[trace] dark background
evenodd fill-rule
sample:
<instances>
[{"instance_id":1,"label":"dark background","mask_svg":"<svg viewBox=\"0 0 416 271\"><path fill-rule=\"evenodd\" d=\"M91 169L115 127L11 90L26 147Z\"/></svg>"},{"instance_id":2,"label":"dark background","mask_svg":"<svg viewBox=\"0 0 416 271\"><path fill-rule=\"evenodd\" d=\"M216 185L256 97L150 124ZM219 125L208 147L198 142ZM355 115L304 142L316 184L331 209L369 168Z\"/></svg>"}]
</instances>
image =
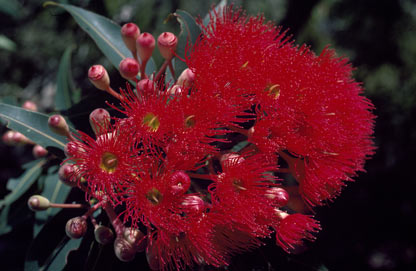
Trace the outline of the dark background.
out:
<instances>
[{"instance_id":1,"label":"dark background","mask_svg":"<svg viewBox=\"0 0 416 271\"><path fill-rule=\"evenodd\" d=\"M265 17L290 30L297 43L311 44L311 49L318 53L329 43L339 54L347 56L356 68L355 76L366 88L365 94L375 105L376 122L375 133L376 154L366 165L367 173L361 173L354 183L349 184L337 200L325 207L318 208L316 216L323 228L314 244L309 242L307 251L297 255L287 255L271 241L265 246L255 251L235 257L229 269L238 270L416 270L416 230L414 197L416 136L416 2L411 0L365 0L361 1L345 0L247 0L235 2L235 6L242 6L250 14L264 13ZM94 44L67 13L54 9L42 8L42 1L15 1L0 0L0 97L20 104L30 98L38 104L41 111L49 113L53 110L53 97L59 60L66 47L71 44L77 45L72 58L72 73L78 87L84 91L93 91L85 76L88 67L98 62L107 67L111 66ZM131 21L136 22L143 31L157 34L168 30L178 33L178 25L172 22L162 24L168 14L179 8L187 11L194 15L205 15L212 3L208 1L173 0L169 1L117 1L109 0L91 1L73 0L64 2L74 4L111 18L120 24ZM6 236L0 236L0 264L3 270L22 270L25 251L32 237L31 232L22 225ZM22 173L21 164L33 159L30 147L10 147L0 143L0 198L7 193L6 184L9 177L17 177ZM123 86L122 81L115 70L109 68L114 85ZM136 265L145 259L140 256ZM4 132L7 128L1 127L0 132Z\"/></svg>"}]
</instances>

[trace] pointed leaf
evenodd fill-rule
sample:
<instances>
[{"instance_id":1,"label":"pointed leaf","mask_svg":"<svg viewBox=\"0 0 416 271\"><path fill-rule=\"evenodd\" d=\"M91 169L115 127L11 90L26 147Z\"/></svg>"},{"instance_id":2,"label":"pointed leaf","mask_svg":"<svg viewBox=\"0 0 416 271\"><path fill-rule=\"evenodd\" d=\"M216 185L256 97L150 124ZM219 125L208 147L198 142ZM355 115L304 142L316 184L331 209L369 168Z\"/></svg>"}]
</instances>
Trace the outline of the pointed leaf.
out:
<instances>
[{"instance_id":1,"label":"pointed leaf","mask_svg":"<svg viewBox=\"0 0 416 271\"><path fill-rule=\"evenodd\" d=\"M55 108L60 111L65 110L72 106L73 103L71 97L72 93L71 92L71 84L72 79L71 66L71 54L74 47L71 45L66 48L66 49L60 61L57 77L57 88L55 96Z\"/></svg>"},{"instance_id":2,"label":"pointed leaf","mask_svg":"<svg viewBox=\"0 0 416 271\"><path fill-rule=\"evenodd\" d=\"M89 11L71 5L52 2L48 1L43 6L52 5L59 6L69 12L81 28L92 38L103 53L118 70L120 61L127 57L132 57L131 53L127 48L122 40L120 31L121 27L119 25L107 18ZM156 67L152 57L146 67L146 73L151 74L156 70Z\"/></svg>"},{"instance_id":3,"label":"pointed leaf","mask_svg":"<svg viewBox=\"0 0 416 271\"><path fill-rule=\"evenodd\" d=\"M8 123L8 127L23 134L31 140L40 145L44 147L54 147L59 148L63 150L67 141L65 137L56 134L51 131L48 126L48 120L49 116L38 112L29 111L22 108L2 103L0 103L0 117L5 119Z\"/></svg>"},{"instance_id":4,"label":"pointed leaf","mask_svg":"<svg viewBox=\"0 0 416 271\"><path fill-rule=\"evenodd\" d=\"M227 4L227 0L221 0L219 4L214 8L215 12L215 13L212 10L204 17L203 21L203 25L206 26L209 24L211 18L210 17L210 13L212 17L213 16L216 12L218 14L225 8Z\"/></svg>"},{"instance_id":5,"label":"pointed leaf","mask_svg":"<svg viewBox=\"0 0 416 271\"><path fill-rule=\"evenodd\" d=\"M192 48L201 33L201 29L194 19L194 17L187 12L182 10L178 10L173 14L179 22L181 27L181 31L179 35L178 40L177 53L180 58L185 59L185 54L190 52L187 52L188 48ZM180 59L176 59L174 66L175 70L176 76L179 76L182 71L187 68L186 64Z\"/></svg>"}]
</instances>

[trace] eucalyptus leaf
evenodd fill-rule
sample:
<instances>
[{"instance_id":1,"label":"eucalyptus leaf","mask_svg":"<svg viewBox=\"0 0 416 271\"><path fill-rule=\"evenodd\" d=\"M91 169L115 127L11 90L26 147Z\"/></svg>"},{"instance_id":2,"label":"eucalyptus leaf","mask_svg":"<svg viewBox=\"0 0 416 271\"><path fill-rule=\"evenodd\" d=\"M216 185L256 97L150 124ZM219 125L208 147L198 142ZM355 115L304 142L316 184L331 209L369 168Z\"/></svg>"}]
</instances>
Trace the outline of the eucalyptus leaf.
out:
<instances>
[{"instance_id":1,"label":"eucalyptus leaf","mask_svg":"<svg viewBox=\"0 0 416 271\"><path fill-rule=\"evenodd\" d=\"M55 109L60 111L65 110L71 107L73 103L71 96L72 96L71 85L73 86L71 69L71 54L75 46L69 45L66 49L60 61L57 77L57 88L55 96Z\"/></svg>"},{"instance_id":2,"label":"eucalyptus leaf","mask_svg":"<svg viewBox=\"0 0 416 271\"><path fill-rule=\"evenodd\" d=\"M132 57L131 53L125 45L122 39L120 30L122 29L118 24L107 18L81 8L66 4L62 4L49 1L44 4L43 6L54 5L62 8L69 12L78 24L95 42L99 48L114 66L118 69L121 60L128 57ZM151 74L156 70L156 66L152 57L148 62L146 68L146 73Z\"/></svg>"},{"instance_id":3,"label":"eucalyptus leaf","mask_svg":"<svg viewBox=\"0 0 416 271\"><path fill-rule=\"evenodd\" d=\"M213 17L215 13L220 14L222 17L221 11L225 8L227 4L227 0L221 0L219 4L214 8L214 11L210 10L210 12L204 17L203 22L202 20L204 26L207 26L209 23L212 15Z\"/></svg>"},{"instance_id":4,"label":"eucalyptus leaf","mask_svg":"<svg viewBox=\"0 0 416 271\"><path fill-rule=\"evenodd\" d=\"M177 53L180 58L186 59L186 54L190 52L190 50L197 40L201 33L201 29L194 19L194 17L187 12L182 10L178 10L173 14L179 22L181 27L181 31L178 38ZM176 58L174 65L176 76L179 76L182 71L187 68L186 64L180 59Z\"/></svg>"},{"instance_id":5,"label":"eucalyptus leaf","mask_svg":"<svg viewBox=\"0 0 416 271\"><path fill-rule=\"evenodd\" d=\"M44 147L55 147L63 150L67 141L66 137L58 135L54 133L49 129L48 124L48 120L49 116L38 112L31 111L18 107L2 103L0 103L0 117L5 119L9 123L6 125L10 128L23 134L28 138L38 144Z\"/></svg>"}]
</instances>

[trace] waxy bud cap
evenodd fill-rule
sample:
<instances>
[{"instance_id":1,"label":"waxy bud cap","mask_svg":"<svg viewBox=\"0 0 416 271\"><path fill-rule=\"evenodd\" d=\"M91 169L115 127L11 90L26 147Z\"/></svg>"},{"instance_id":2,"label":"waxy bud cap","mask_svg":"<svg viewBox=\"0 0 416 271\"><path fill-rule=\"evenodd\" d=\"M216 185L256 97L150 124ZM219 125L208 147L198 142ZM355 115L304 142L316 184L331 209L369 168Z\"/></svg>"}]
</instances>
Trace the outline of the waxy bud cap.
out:
<instances>
[{"instance_id":1,"label":"waxy bud cap","mask_svg":"<svg viewBox=\"0 0 416 271\"><path fill-rule=\"evenodd\" d=\"M59 168L58 175L59 179L65 184L69 186L73 187L77 186L77 182L76 182L74 177L75 175L75 165L67 163L65 163Z\"/></svg>"},{"instance_id":2,"label":"waxy bud cap","mask_svg":"<svg viewBox=\"0 0 416 271\"><path fill-rule=\"evenodd\" d=\"M165 32L161 34L160 34L158 38L158 46L160 53L164 59L168 60L173 58L177 45L178 41L177 37L172 33L170 32Z\"/></svg>"},{"instance_id":3,"label":"waxy bud cap","mask_svg":"<svg viewBox=\"0 0 416 271\"><path fill-rule=\"evenodd\" d=\"M120 260L124 262L128 262L133 260L137 251L135 249L124 237L120 236L118 237L117 237L114 243L114 250L116 257Z\"/></svg>"},{"instance_id":4,"label":"waxy bud cap","mask_svg":"<svg viewBox=\"0 0 416 271\"><path fill-rule=\"evenodd\" d=\"M223 155L222 155L220 159L221 165L224 171L231 167L241 163L245 161L245 159L240 155L236 153L228 153Z\"/></svg>"},{"instance_id":5,"label":"waxy bud cap","mask_svg":"<svg viewBox=\"0 0 416 271\"><path fill-rule=\"evenodd\" d=\"M33 111L37 112L35 111L37 111L37 107L35 103L31 101L26 101L22 106L22 108Z\"/></svg>"},{"instance_id":6,"label":"waxy bud cap","mask_svg":"<svg viewBox=\"0 0 416 271\"><path fill-rule=\"evenodd\" d=\"M284 189L279 187L273 187L269 189L268 189L265 194L266 198L273 200L277 207L281 207L286 206L289 200L289 196L288 192Z\"/></svg>"},{"instance_id":7,"label":"waxy bud cap","mask_svg":"<svg viewBox=\"0 0 416 271\"><path fill-rule=\"evenodd\" d=\"M186 196L182 203L183 206L194 212L202 212L205 208L205 202L199 196L193 195L188 195L190 196Z\"/></svg>"},{"instance_id":8,"label":"waxy bud cap","mask_svg":"<svg viewBox=\"0 0 416 271\"><path fill-rule=\"evenodd\" d=\"M105 68L101 65L94 65L88 69L88 77L92 84L98 89L106 91L109 88L110 84L110 79L108 74Z\"/></svg>"},{"instance_id":9,"label":"waxy bud cap","mask_svg":"<svg viewBox=\"0 0 416 271\"><path fill-rule=\"evenodd\" d=\"M28 207L33 211L41 211L46 210L50 207L50 203L48 199L42 196L38 195L34 195L30 197L27 203L28 203Z\"/></svg>"},{"instance_id":10,"label":"waxy bud cap","mask_svg":"<svg viewBox=\"0 0 416 271\"><path fill-rule=\"evenodd\" d=\"M67 221L65 229L67 236L73 239L78 239L84 236L87 230L87 222L85 218L81 217L75 217Z\"/></svg>"},{"instance_id":11,"label":"waxy bud cap","mask_svg":"<svg viewBox=\"0 0 416 271\"><path fill-rule=\"evenodd\" d=\"M181 73L181 74L178 79L178 80L176 84L185 87L190 87L194 81L195 79L195 74L191 69L187 68Z\"/></svg>"},{"instance_id":12,"label":"waxy bud cap","mask_svg":"<svg viewBox=\"0 0 416 271\"><path fill-rule=\"evenodd\" d=\"M98 108L91 112L89 116L89 122L91 127L96 135L100 135L103 133L107 132L108 129L110 125L110 113L106 110L102 108Z\"/></svg>"},{"instance_id":13,"label":"waxy bud cap","mask_svg":"<svg viewBox=\"0 0 416 271\"><path fill-rule=\"evenodd\" d=\"M48 153L48 151L46 149L39 145L35 145L33 148L32 152L34 157L38 158L45 157Z\"/></svg>"},{"instance_id":14,"label":"waxy bud cap","mask_svg":"<svg viewBox=\"0 0 416 271\"><path fill-rule=\"evenodd\" d=\"M64 136L68 136L69 134L69 128L67 124L65 119L60 115L53 115L49 117L48 122L49 128L55 133Z\"/></svg>"},{"instance_id":15,"label":"waxy bud cap","mask_svg":"<svg viewBox=\"0 0 416 271\"><path fill-rule=\"evenodd\" d=\"M144 234L138 229L137 229L129 227L126 227L123 233L124 238L132 247L136 249L137 252L141 252L144 251L146 244L146 238Z\"/></svg>"},{"instance_id":16,"label":"waxy bud cap","mask_svg":"<svg viewBox=\"0 0 416 271\"><path fill-rule=\"evenodd\" d=\"M137 75L139 73L140 67L139 63L134 59L132 58L126 58L122 60L119 65L119 70L122 77L128 80L134 79Z\"/></svg>"},{"instance_id":17,"label":"waxy bud cap","mask_svg":"<svg viewBox=\"0 0 416 271\"><path fill-rule=\"evenodd\" d=\"M97 225L99 226L95 227L94 233L95 239L97 242L103 245L109 244L114 238L114 234L112 230L111 229L107 227L102 225Z\"/></svg>"},{"instance_id":18,"label":"waxy bud cap","mask_svg":"<svg viewBox=\"0 0 416 271\"><path fill-rule=\"evenodd\" d=\"M148 79L143 79L139 81L137 85L137 88L140 93L144 95L150 95L154 94L155 90L155 85L153 81Z\"/></svg>"},{"instance_id":19,"label":"waxy bud cap","mask_svg":"<svg viewBox=\"0 0 416 271\"><path fill-rule=\"evenodd\" d=\"M152 54L155 47L155 39L152 34L145 32L141 34L140 34L138 38L136 40L136 46L137 52L142 62L147 62L149 58L153 55Z\"/></svg>"},{"instance_id":20,"label":"waxy bud cap","mask_svg":"<svg viewBox=\"0 0 416 271\"><path fill-rule=\"evenodd\" d=\"M127 23L122 26L121 31L121 35L124 42L127 48L131 51L133 55L135 55L136 49L136 40L140 34L140 30L138 26L136 24L132 23Z\"/></svg>"}]
</instances>

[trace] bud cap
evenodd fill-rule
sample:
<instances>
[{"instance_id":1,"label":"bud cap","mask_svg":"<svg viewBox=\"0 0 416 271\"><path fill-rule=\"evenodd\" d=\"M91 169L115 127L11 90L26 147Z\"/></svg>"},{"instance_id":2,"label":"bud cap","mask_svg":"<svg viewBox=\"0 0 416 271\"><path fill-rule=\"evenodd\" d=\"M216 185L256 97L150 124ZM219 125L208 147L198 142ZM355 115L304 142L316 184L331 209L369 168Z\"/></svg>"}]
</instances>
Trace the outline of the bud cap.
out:
<instances>
[{"instance_id":1,"label":"bud cap","mask_svg":"<svg viewBox=\"0 0 416 271\"><path fill-rule=\"evenodd\" d=\"M108 74L105 68L101 65L94 65L89 68L88 73L88 77L91 83L97 88L105 91L109 88L110 84L110 79Z\"/></svg>"}]
</instances>

